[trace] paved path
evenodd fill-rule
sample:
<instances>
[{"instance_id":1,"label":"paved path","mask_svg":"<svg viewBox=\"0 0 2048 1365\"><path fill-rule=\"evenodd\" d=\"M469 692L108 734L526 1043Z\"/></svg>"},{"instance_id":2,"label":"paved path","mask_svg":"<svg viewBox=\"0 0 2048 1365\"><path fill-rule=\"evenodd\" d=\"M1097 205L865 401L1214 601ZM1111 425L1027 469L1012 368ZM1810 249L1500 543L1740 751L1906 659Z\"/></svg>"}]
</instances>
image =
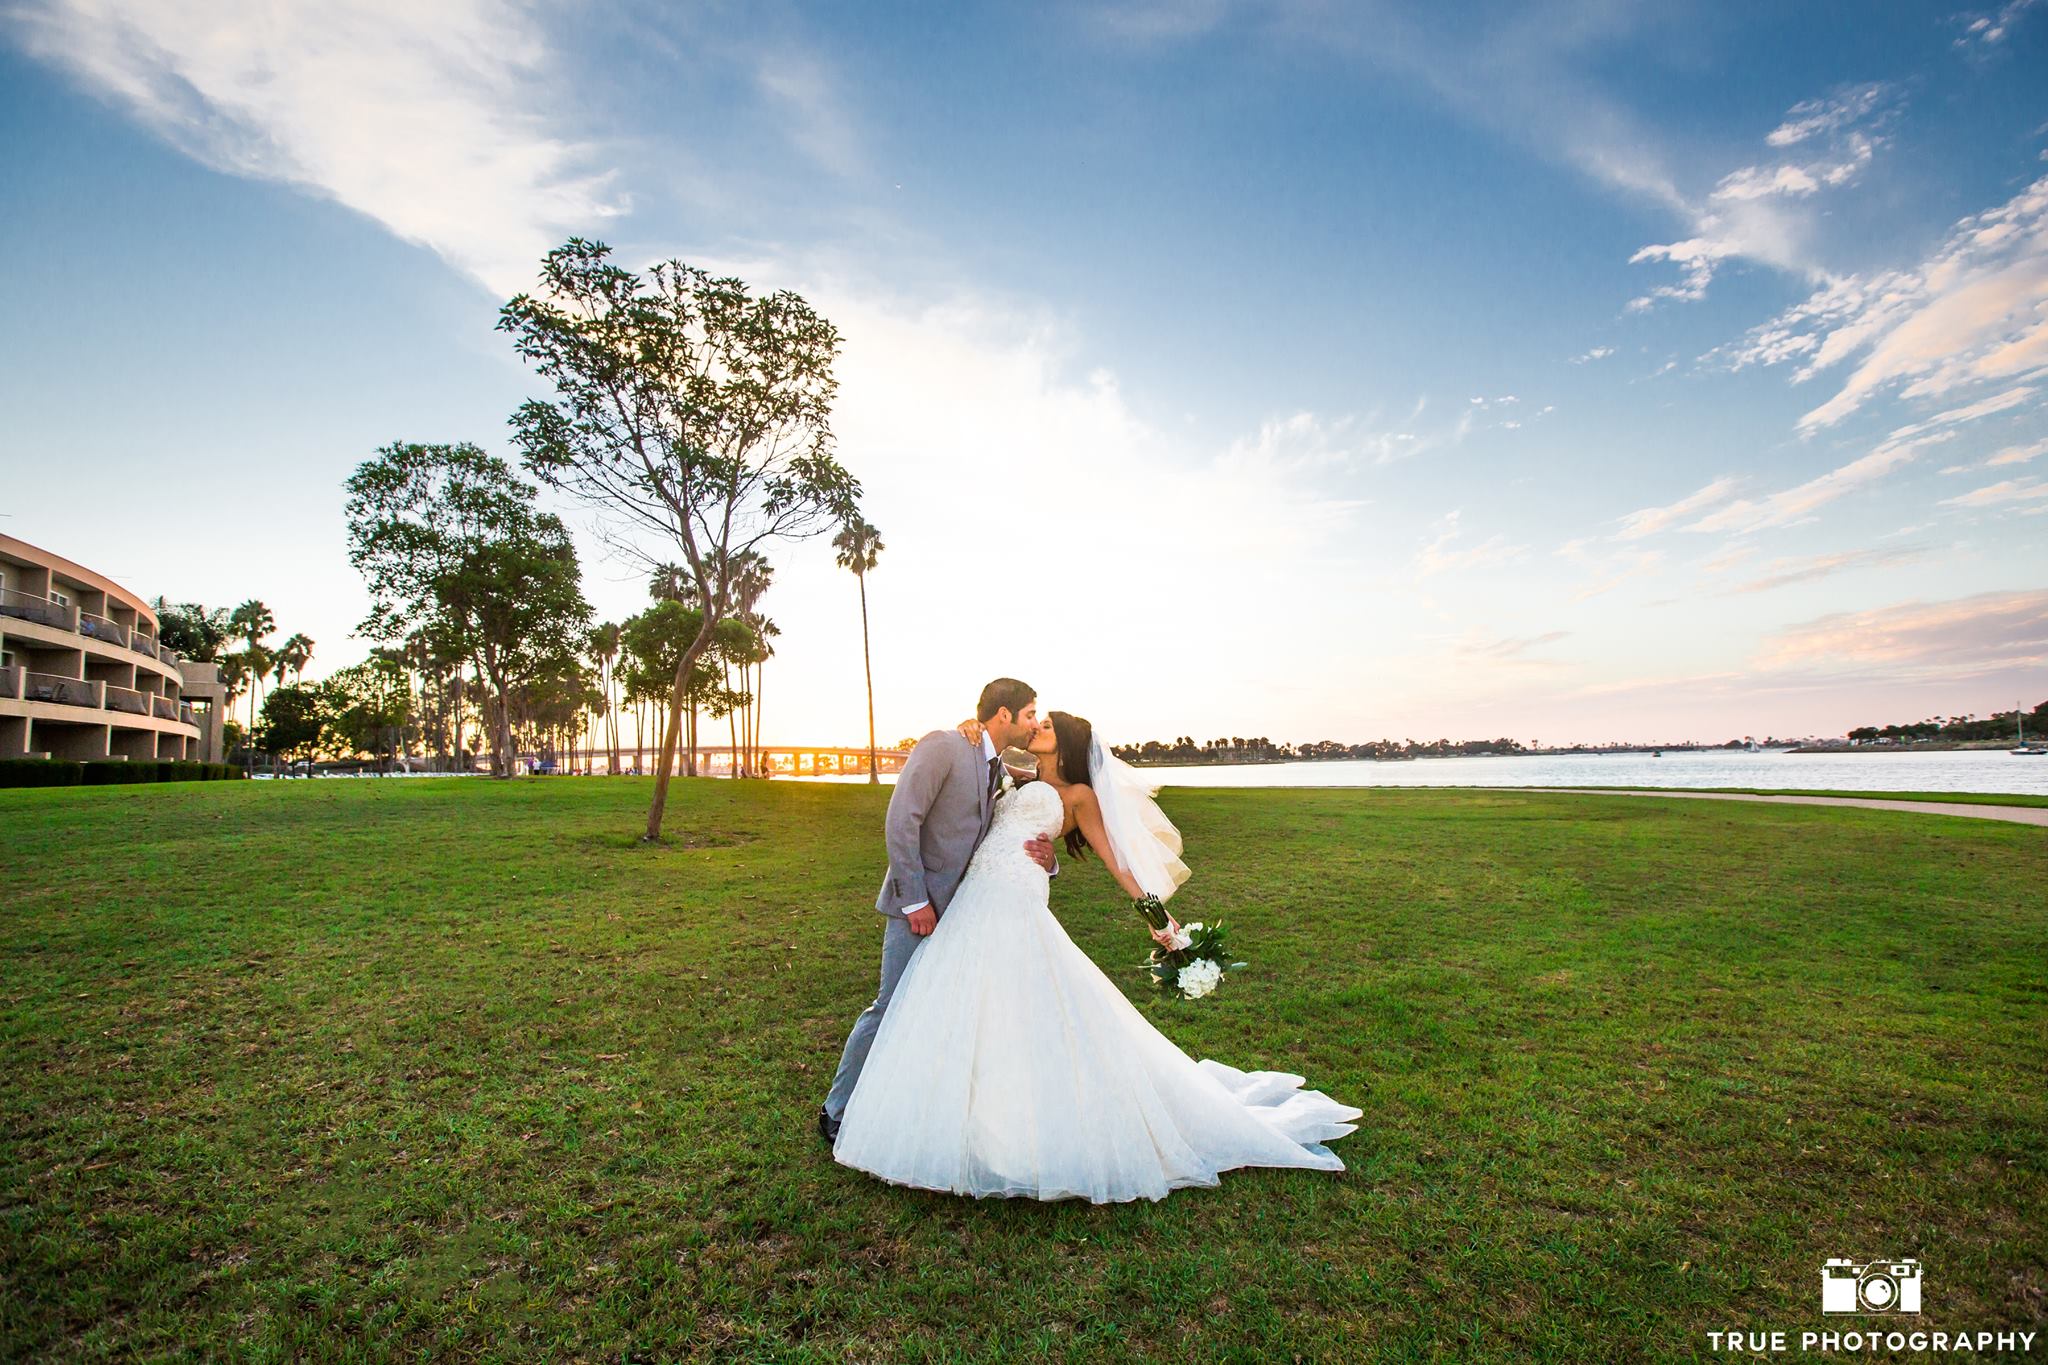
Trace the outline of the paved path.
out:
<instances>
[{"instance_id":1,"label":"paved path","mask_svg":"<svg viewBox=\"0 0 2048 1365\"><path fill-rule=\"evenodd\" d=\"M1903 811L1997 820L2048 827L2048 807L2009 806L1967 803L1789 795L1765 795L1694 791L1675 789L1564 788L1497 787L1480 789L1519 792L1671 797L1689 799L1710 799L1858 807L1878 810Z\"/></svg>"}]
</instances>

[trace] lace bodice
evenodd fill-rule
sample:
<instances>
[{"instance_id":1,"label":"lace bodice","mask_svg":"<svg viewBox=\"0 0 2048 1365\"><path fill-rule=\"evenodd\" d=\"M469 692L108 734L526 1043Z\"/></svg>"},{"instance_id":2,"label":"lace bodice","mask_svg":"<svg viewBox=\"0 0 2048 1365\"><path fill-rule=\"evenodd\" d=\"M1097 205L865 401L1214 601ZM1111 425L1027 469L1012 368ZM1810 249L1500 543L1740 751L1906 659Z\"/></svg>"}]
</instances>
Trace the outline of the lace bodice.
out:
<instances>
[{"instance_id":1,"label":"lace bodice","mask_svg":"<svg viewBox=\"0 0 2048 1365\"><path fill-rule=\"evenodd\" d=\"M1040 780L1021 785L998 799L990 828L970 864L962 890L968 881L997 882L1031 888L1041 902L1046 896L1047 873L1026 854L1022 844L1040 834L1056 838L1064 825L1065 811L1057 789Z\"/></svg>"},{"instance_id":2,"label":"lace bodice","mask_svg":"<svg viewBox=\"0 0 2048 1365\"><path fill-rule=\"evenodd\" d=\"M1015 833L1019 839L1027 840L1039 833L1051 837L1059 833L1065 822L1064 806L1057 789L1044 781L1034 781L1015 788L999 800L992 821L991 834L999 829Z\"/></svg>"}]
</instances>

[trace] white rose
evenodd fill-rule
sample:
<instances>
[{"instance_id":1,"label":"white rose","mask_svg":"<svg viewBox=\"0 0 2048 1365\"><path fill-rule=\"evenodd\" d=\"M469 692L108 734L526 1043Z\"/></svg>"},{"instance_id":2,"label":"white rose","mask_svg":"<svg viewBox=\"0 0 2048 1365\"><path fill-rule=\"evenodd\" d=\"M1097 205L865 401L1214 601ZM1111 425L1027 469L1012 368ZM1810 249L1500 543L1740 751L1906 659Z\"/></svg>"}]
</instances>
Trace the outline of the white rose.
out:
<instances>
[{"instance_id":1,"label":"white rose","mask_svg":"<svg viewBox=\"0 0 2048 1365\"><path fill-rule=\"evenodd\" d=\"M1198 932L1204 927L1202 922L1194 922L1183 927L1185 931L1191 935L1196 932Z\"/></svg>"},{"instance_id":2,"label":"white rose","mask_svg":"<svg viewBox=\"0 0 2048 1365\"><path fill-rule=\"evenodd\" d=\"M1201 998L1212 991L1223 976L1221 966L1212 960L1200 959L1180 969L1176 982L1185 996L1190 999Z\"/></svg>"},{"instance_id":3,"label":"white rose","mask_svg":"<svg viewBox=\"0 0 2048 1365\"><path fill-rule=\"evenodd\" d=\"M1187 928L1182 928L1174 934L1170 945L1172 951L1179 951L1184 950L1191 946L1192 938Z\"/></svg>"}]
</instances>

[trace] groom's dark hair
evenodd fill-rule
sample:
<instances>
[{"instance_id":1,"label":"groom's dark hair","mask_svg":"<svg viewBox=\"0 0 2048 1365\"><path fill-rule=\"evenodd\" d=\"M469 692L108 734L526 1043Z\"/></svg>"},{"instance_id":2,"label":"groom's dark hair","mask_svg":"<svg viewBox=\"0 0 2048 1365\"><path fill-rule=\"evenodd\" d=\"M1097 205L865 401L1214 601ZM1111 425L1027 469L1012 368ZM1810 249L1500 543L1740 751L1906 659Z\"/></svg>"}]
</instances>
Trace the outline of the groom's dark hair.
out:
<instances>
[{"instance_id":1,"label":"groom's dark hair","mask_svg":"<svg viewBox=\"0 0 2048 1365\"><path fill-rule=\"evenodd\" d=\"M981 692L976 711L977 720L985 724L1001 709L1010 709L1013 718L1036 699L1035 689L1018 679L1004 677L988 682Z\"/></svg>"}]
</instances>

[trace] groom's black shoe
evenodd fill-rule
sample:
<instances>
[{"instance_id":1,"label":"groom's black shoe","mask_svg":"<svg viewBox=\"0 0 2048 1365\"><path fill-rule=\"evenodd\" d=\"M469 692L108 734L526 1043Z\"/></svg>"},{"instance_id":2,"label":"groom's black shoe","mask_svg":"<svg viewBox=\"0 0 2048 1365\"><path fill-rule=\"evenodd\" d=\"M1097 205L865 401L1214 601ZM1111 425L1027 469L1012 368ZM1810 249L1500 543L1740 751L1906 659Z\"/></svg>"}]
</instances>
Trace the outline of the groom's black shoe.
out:
<instances>
[{"instance_id":1,"label":"groom's black shoe","mask_svg":"<svg viewBox=\"0 0 2048 1365\"><path fill-rule=\"evenodd\" d=\"M841 1126L841 1121L830 1117L826 1110L822 1106L818 1114L817 1127L819 1134L828 1144L836 1142L836 1138Z\"/></svg>"}]
</instances>

